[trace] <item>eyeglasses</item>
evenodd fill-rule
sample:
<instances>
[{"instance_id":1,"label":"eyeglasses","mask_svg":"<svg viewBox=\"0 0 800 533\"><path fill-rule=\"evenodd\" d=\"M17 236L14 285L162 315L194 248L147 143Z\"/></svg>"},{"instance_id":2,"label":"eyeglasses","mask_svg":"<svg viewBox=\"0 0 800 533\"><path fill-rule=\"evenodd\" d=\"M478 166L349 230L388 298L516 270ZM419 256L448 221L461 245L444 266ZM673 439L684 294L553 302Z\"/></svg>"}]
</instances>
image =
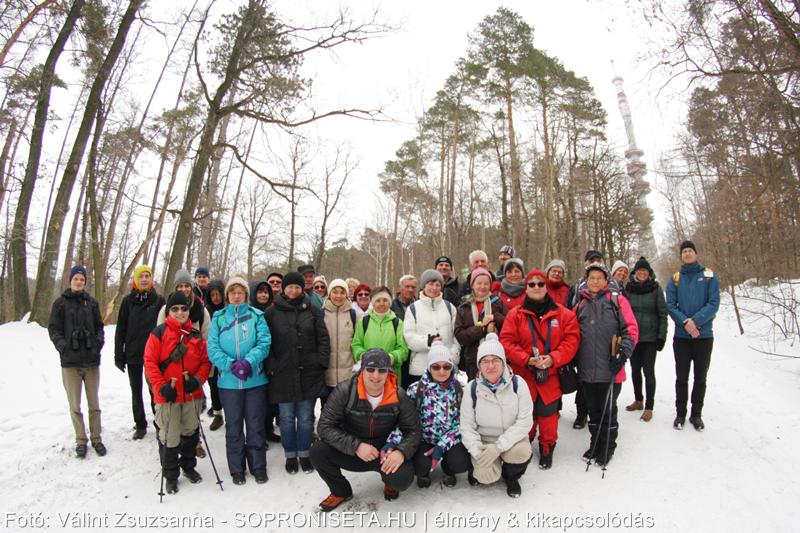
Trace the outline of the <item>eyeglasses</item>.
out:
<instances>
[{"instance_id":1,"label":"eyeglasses","mask_svg":"<svg viewBox=\"0 0 800 533\"><path fill-rule=\"evenodd\" d=\"M276 279L274 280L268 281L268 284L274 286L280 286L282 282L280 279Z\"/></svg>"},{"instance_id":2,"label":"eyeglasses","mask_svg":"<svg viewBox=\"0 0 800 533\"><path fill-rule=\"evenodd\" d=\"M546 286L546 282L530 282L526 285L531 288L539 287L537 288L542 288Z\"/></svg>"},{"instance_id":3,"label":"eyeglasses","mask_svg":"<svg viewBox=\"0 0 800 533\"><path fill-rule=\"evenodd\" d=\"M500 358L494 357L488 358L490 357L485 357L480 360L479 365L483 365L486 366L502 364L502 360Z\"/></svg>"},{"instance_id":4,"label":"eyeglasses","mask_svg":"<svg viewBox=\"0 0 800 533\"><path fill-rule=\"evenodd\" d=\"M378 368L368 367L364 369L366 372L371 373L377 372L381 374L384 374L388 373L388 368Z\"/></svg>"},{"instance_id":5,"label":"eyeglasses","mask_svg":"<svg viewBox=\"0 0 800 533\"><path fill-rule=\"evenodd\" d=\"M434 365L430 365L430 369L434 371L448 371L452 370L453 366L452 364L441 364L443 365L436 364L432 364Z\"/></svg>"},{"instance_id":6,"label":"eyeglasses","mask_svg":"<svg viewBox=\"0 0 800 533\"><path fill-rule=\"evenodd\" d=\"M173 306L170 308L170 312L178 313L179 312L188 312L189 309L188 306L180 305L175 305L177 306Z\"/></svg>"},{"instance_id":7,"label":"eyeglasses","mask_svg":"<svg viewBox=\"0 0 800 533\"><path fill-rule=\"evenodd\" d=\"M357 297L369 297L370 295L370 293L365 292L361 292L356 294Z\"/></svg>"}]
</instances>

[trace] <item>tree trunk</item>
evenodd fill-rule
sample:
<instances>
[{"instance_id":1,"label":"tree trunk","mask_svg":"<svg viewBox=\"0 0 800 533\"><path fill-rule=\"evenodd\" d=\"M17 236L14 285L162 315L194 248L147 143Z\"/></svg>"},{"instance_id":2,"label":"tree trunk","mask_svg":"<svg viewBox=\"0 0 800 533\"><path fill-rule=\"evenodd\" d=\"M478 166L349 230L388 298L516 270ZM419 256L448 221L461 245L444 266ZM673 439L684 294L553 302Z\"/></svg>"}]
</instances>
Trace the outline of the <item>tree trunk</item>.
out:
<instances>
[{"instance_id":1,"label":"tree trunk","mask_svg":"<svg viewBox=\"0 0 800 533\"><path fill-rule=\"evenodd\" d=\"M11 254L13 263L14 309L15 318L19 319L30 310L27 265L27 223L32 196L38 171L50 99L51 90L55 74L55 68L60 55L63 51L79 17L85 0L75 0L53 45L43 66L37 100L36 111L30 141L29 155L17 205L12 232Z\"/></svg>"},{"instance_id":2,"label":"tree trunk","mask_svg":"<svg viewBox=\"0 0 800 533\"><path fill-rule=\"evenodd\" d=\"M49 305L53 295L55 270L57 266L61 235L73 186L80 167L91 130L93 120L97 111L102 93L112 69L124 46L128 32L144 0L131 0L122 18L119 29L95 79L90 92L86 107L53 207L53 214L48 225L45 243L37 274L35 295L31 319L43 325L47 322Z\"/></svg>"},{"instance_id":3,"label":"tree trunk","mask_svg":"<svg viewBox=\"0 0 800 533\"><path fill-rule=\"evenodd\" d=\"M232 239L232 233L234 221L234 216L238 207L238 203L246 167L242 166L236 193L232 210L226 238L222 264L221 275L227 278L228 276L227 271L229 259L230 247ZM253 126L251 133L246 152L244 157L246 162L248 160L257 128Z\"/></svg>"},{"instance_id":4,"label":"tree trunk","mask_svg":"<svg viewBox=\"0 0 800 533\"><path fill-rule=\"evenodd\" d=\"M505 83L506 109L507 115L510 163L511 193L511 220L516 221L520 221L521 209L521 184L520 175L521 171L517 151L513 118L513 103L510 79L506 78ZM516 224L511 224L511 246L516 247L518 238Z\"/></svg>"},{"instance_id":5,"label":"tree trunk","mask_svg":"<svg viewBox=\"0 0 800 533\"><path fill-rule=\"evenodd\" d=\"M6 55L19 38L25 28L36 16L39 12L55 3L55 0L46 0L35 6L14 31L4 45L0 53L0 67L4 66ZM82 3L84 0L78 0Z\"/></svg>"},{"instance_id":6,"label":"tree trunk","mask_svg":"<svg viewBox=\"0 0 800 533\"><path fill-rule=\"evenodd\" d=\"M89 209L91 233L91 242L94 277L94 296L102 310L104 306L106 281L106 271L100 238L100 218L98 210L96 188L97 181L96 168L98 145L103 132L105 120L102 103L98 108L93 137L86 168L87 180L87 194L89 201Z\"/></svg>"}]
</instances>

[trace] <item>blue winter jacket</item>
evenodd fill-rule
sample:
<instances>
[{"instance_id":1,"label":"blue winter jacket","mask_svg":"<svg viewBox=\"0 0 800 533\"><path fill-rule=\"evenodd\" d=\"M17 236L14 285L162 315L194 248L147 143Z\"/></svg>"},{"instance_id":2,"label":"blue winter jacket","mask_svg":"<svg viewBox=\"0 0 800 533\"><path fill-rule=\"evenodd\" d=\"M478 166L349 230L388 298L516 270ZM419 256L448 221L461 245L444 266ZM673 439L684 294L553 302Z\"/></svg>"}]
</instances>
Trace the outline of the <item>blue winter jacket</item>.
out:
<instances>
[{"instance_id":1,"label":"blue winter jacket","mask_svg":"<svg viewBox=\"0 0 800 533\"><path fill-rule=\"evenodd\" d=\"M246 304L228 304L225 308L215 313L211 321L211 327L207 342L209 359L219 371L218 387L225 389L247 389L267 384L268 380L263 367L271 345L271 335L262 312ZM238 359L245 359L251 364L252 376L246 380L242 380L231 373L231 365Z\"/></svg>"},{"instance_id":2,"label":"blue winter jacket","mask_svg":"<svg viewBox=\"0 0 800 533\"><path fill-rule=\"evenodd\" d=\"M681 266L677 287L673 278L667 282L666 298L668 311L675 324L675 337L685 339L692 339L683 326L684 321L689 318L693 319L700 332L700 338L713 338L713 320L719 308L720 300L720 290L718 280L711 270L707 271L700 263L697 262Z\"/></svg>"}]
</instances>

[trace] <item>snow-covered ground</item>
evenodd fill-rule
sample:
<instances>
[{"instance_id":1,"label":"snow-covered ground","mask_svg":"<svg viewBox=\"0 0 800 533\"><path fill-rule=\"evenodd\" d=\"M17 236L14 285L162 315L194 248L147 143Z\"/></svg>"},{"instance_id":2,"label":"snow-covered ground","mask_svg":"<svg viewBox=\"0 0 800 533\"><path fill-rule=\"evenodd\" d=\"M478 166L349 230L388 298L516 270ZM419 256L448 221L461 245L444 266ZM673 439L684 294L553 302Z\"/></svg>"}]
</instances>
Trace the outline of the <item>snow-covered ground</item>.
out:
<instances>
[{"instance_id":1,"label":"snow-covered ground","mask_svg":"<svg viewBox=\"0 0 800 533\"><path fill-rule=\"evenodd\" d=\"M437 483L424 491L413 486L395 502L384 502L378 474L349 474L356 495L344 513L321 515L315 510L328 491L318 475L286 475L279 444L268 451L268 484L233 486L225 466L224 431L208 432L208 417L202 415L209 443L224 484L224 493L218 489L208 457L198 462L204 481L196 486L182 480L179 493L158 501L159 470L156 441L152 430L144 441L133 441L128 378L113 366L113 341L104 347L100 390L104 441L109 455L99 458L91 448L85 461L74 458L72 433L57 355L44 329L32 324L11 323L0 326L0 346L5 346L6 371L0 374L0 392L4 409L0 437L0 530L38 529L103 531L114 527L228 531L241 528L275 531L389 528L421 531L518 530L635 529L667 531L795 531L800 518L800 462L796 461L800 430L797 408L800 403L800 359L772 356L754 351L750 346L800 357L800 347L785 343L763 347L765 326L745 318L746 336L740 337L729 301L725 298L715 325L715 341L704 414L707 431L673 431L674 367L670 344L659 354L657 365L658 386L653 421L639 422L639 413L626 413L623 407L633 400L632 385L626 381L619 402L621 408L619 448L604 477L595 465L588 472L580 458L588 443L588 430L573 431L574 407L572 396L566 398L553 469L541 472L533 463L522 480L523 498L508 499L503 485L471 488L462 474L456 487L448 490ZM106 327L106 339L113 339L114 327Z\"/></svg>"}]
</instances>

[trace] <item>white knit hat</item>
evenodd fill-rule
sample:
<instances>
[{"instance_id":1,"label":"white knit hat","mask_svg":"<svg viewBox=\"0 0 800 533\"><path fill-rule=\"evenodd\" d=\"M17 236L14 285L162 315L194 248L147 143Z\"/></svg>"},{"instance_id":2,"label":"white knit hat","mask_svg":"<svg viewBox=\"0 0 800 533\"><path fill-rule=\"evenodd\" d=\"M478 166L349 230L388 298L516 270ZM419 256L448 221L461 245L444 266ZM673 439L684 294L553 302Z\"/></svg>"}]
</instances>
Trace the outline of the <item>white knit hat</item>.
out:
<instances>
[{"instance_id":1,"label":"white knit hat","mask_svg":"<svg viewBox=\"0 0 800 533\"><path fill-rule=\"evenodd\" d=\"M613 276L616 271L621 268L625 268L626 270L630 271L630 269L626 263L620 260L617 260L613 265L611 271L611 275Z\"/></svg>"},{"instance_id":2,"label":"white knit hat","mask_svg":"<svg viewBox=\"0 0 800 533\"><path fill-rule=\"evenodd\" d=\"M504 349L498 338L497 334L493 333L488 333L485 338L484 342L479 345L477 355L477 363L480 364L480 360L485 356L497 356L506 364L506 358Z\"/></svg>"},{"instance_id":3,"label":"white knit hat","mask_svg":"<svg viewBox=\"0 0 800 533\"><path fill-rule=\"evenodd\" d=\"M432 344L428 352L427 364L429 368L433 363L443 362L447 362L452 364L451 355L450 351L443 342L436 340Z\"/></svg>"},{"instance_id":4,"label":"white knit hat","mask_svg":"<svg viewBox=\"0 0 800 533\"><path fill-rule=\"evenodd\" d=\"M339 278L332 280L328 286L329 294L333 291L334 288L338 287L343 289L347 298L348 294L348 288L347 283L343 280Z\"/></svg>"},{"instance_id":5,"label":"white knit hat","mask_svg":"<svg viewBox=\"0 0 800 533\"><path fill-rule=\"evenodd\" d=\"M228 281L225 287L225 294L226 298L233 286L237 285L243 288L245 292L246 297L245 302L249 296L249 290L248 283L243 277L237 276L232 276Z\"/></svg>"}]
</instances>

